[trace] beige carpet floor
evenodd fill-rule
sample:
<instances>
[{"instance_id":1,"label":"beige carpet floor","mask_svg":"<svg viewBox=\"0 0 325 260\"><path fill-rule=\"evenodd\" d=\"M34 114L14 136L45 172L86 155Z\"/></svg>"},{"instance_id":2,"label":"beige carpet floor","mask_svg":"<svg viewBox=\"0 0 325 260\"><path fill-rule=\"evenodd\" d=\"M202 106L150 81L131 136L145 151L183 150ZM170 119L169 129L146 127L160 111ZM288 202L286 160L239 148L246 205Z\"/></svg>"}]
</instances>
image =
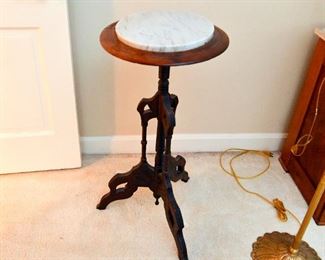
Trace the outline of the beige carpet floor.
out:
<instances>
[{"instance_id":1,"label":"beige carpet floor","mask_svg":"<svg viewBox=\"0 0 325 260\"><path fill-rule=\"evenodd\" d=\"M0 177L0 260L35 260L41 259L70 260L121 259L177 259L176 247L166 221L162 203L158 206L154 206L154 198L148 189L139 189L130 199L114 202L104 211L95 210L99 198L107 191L107 181L117 172L125 171L138 162L139 155L111 155L106 157L100 156L88 156L84 158L84 165L81 169L2 175ZM218 165L218 154L210 153L184 154L187 160L186 166L191 178L188 183L177 182L173 184L175 196L182 211L185 225L184 234L190 259L242 260L250 258L251 246L258 236L275 230L295 234L298 228L297 224L291 217L285 224L276 219L276 213L270 206L251 196L242 192L231 177L224 174ZM279 197L301 220L306 212L307 206L298 190L289 176L283 172L276 155L272 160L272 167L265 176L253 181L245 182L246 186L262 193L270 198ZM325 227L316 226L312 221L304 238L318 253L321 257L325 259ZM263 159L247 156L237 164L238 171L247 174L263 168Z\"/></svg>"}]
</instances>

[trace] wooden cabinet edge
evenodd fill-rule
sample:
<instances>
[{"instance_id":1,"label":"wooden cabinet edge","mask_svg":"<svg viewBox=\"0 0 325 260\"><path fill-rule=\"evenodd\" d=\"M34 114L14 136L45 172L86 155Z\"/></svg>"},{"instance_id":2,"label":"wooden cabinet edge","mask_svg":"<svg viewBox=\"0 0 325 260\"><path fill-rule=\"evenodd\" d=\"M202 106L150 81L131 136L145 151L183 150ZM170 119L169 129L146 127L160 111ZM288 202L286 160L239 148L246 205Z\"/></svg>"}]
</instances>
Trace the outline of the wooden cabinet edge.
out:
<instances>
[{"instance_id":1,"label":"wooden cabinet edge","mask_svg":"<svg viewBox=\"0 0 325 260\"><path fill-rule=\"evenodd\" d=\"M291 152L291 148L295 143L297 141L300 130L305 118L319 75L322 66L325 66L325 39L319 38L317 42L313 53L311 57L303 85L300 92L288 129L288 136L283 144L279 160L284 170L289 173L299 189L306 202L309 203L315 191L315 188L312 182L304 172L300 164L296 159L296 158ZM315 212L314 217L315 222L320 225L325 225L325 196L324 194Z\"/></svg>"}]
</instances>

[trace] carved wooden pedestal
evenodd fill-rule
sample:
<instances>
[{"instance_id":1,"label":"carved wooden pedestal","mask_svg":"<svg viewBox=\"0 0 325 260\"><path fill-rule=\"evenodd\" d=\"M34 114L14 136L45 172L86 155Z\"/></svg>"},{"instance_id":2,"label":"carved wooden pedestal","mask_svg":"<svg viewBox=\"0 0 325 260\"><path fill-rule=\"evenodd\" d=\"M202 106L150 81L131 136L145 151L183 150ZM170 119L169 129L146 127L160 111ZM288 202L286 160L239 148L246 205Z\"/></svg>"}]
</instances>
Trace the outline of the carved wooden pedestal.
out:
<instances>
[{"instance_id":1,"label":"carved wooden pedestal","mask_svg":"<svg viewBox=\"0 0 325 260\"><path fill-rule=\"evenodd\" d=\"M151 98L145 98L140 101L137 109L141 116L142 132L142 152L141 161L128 172L115 175L109 182L110 191L102 197L97 207L99 209L105 209L108 204L116 200L125 199L131 197L138 187L148 187L153 193L157 205L160 197L164 202L165 213L171 231L174 237L177 246L179 258L183 260L188 259L186 247L182 231L184 226L181 212L174 197L171 182L181 180L185 182L189 180L188 174L185 170L185 159L180 156L173 157L171 154L171 143L173 132L175 125L175 113L178 102L178 97L168 92L170 66L175 66L191 64L205 61L213 58L219 55L227 49L229 42L227 34L217 27L214 27L214 34L210 41L203 45L197 48L185 51L171 52L155 52L137 49L129 46L120 41L117 36L115 30L116 22L103 29L100 37L100 41L104 49L113 55L121 59L136 63L148 65L159 66L159 84L157 93ZM157 128L155 165L153 166L148 163L146 158L147 128L149 120L155 118L158 120ZM125 185L122 187L117 187L120 185Z\"/></svg>"}]
</instances>

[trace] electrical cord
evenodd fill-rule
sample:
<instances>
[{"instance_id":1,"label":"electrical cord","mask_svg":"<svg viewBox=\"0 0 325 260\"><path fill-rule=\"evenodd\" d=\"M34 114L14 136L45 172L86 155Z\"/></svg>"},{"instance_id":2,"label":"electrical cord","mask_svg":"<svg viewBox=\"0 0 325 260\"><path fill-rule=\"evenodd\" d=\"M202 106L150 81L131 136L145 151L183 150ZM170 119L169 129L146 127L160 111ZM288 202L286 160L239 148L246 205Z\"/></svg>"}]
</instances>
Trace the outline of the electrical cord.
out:
<instances>
[{"instance_id":1,"label":"electrical cord","mask_svg":"<svg viewBox=\"0 0 325 260\"><path fill-rule=\"evenodd\" d=\"M296 144L295 144L291 147L291 151L293 155L298 157L302 156L306 149L308 145L313 139L312 132L318 115L319 105L320 95L325 82L325 77L324 77L321 82L318 92L316 100L315 110L313 120L309 131L308 134L305 134L301 136L298 140Z\"/></svg>"},{"instance_id":2,"label":"electrical cord","mask_svg":"<svg viewBox=\"0 0 325 260\"><path fill-rule=\"evenodd\" d=\"M270 157L274 157L272 153L268 151L251 150L238 148L231 148L224 151L220 154L219 161L220 166L224 172L233 177L241 189L245 192L255 196L259 198L265 202L269 204L276 209L278 218L283 222L285 222L288 220L287 213L291 215L295 219L299 225L301 224L299 220L291 211L286 208L281 200L277 198L273 199L272 201L257 192L251 191L244 187L240 181L240 179L254 179L266 173L270 167L271 164ZM244 176L239 176L234 169L233 164L235 160L244 155L249 153L261 156L266 159L266 166L263 170L256 174L248 177ZM225 168L223 163L223 159L224 155L229 152L239 152L230 159L229 164L230 171Z\"/></svg>"}]
</instances>

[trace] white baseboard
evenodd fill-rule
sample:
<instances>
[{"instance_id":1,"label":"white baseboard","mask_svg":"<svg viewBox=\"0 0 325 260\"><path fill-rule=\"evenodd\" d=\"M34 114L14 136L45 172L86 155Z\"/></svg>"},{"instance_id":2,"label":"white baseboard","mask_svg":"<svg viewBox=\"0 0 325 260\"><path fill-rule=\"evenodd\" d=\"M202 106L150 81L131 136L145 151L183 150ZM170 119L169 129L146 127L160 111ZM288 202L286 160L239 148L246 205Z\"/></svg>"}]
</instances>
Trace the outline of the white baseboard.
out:
<instances>
[{"instance_id":1,"label":"white baseboard","mask_svg":"<svg viewBox=\"0 0 325 260\"><path fill-rule=\"evenodd\" d=\"M213 152L222 151L231 147L253 149L263 150L278 151L284 138L286 138L287 134L281 133L240 133L236 134L174 134L172 144L172 152ZM83 137L80 138L82 153L87 154L133 153L141 153L140 135L117 135L115 136L105 136ZM151 153L154 152L155 136L150 134L147 138L148 141L147 152Z\"/></svg>"}]
</instances>

